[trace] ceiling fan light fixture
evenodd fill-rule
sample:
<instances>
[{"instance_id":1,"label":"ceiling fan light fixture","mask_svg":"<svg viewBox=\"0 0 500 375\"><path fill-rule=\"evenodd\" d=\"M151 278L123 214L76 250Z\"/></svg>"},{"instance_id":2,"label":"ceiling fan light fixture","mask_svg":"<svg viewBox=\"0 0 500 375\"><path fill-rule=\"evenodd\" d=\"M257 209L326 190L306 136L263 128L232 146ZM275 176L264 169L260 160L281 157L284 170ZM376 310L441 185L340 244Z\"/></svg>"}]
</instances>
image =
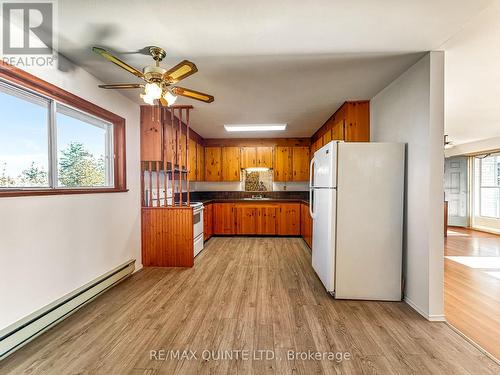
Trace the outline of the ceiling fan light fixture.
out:
<instances>
[{"instance_id":1,"label":"ceiling fan light fixture","mask_svg":"<svg viewBox=\"0 0 500 375\"><path fill-rule=\"evenodd\" d=\"M160 99L162 95L162 90L160 86L156 83L152 82L154 83L147 83L145 86L145 95L153 98L154 99Z\"/></svg>"},{"instance_id":2,"label":"ceiling fan light fixture","mask_svg":"<svg viewBox=\"0 0 500 375\"><path fill-rule=\"evenodd\" d=\"M173 95L170 91L167 91L163 97L167 102L169 107L170 106L173 105L176 101L177 100L177 96Z\"/></svg>"}]
</instances>

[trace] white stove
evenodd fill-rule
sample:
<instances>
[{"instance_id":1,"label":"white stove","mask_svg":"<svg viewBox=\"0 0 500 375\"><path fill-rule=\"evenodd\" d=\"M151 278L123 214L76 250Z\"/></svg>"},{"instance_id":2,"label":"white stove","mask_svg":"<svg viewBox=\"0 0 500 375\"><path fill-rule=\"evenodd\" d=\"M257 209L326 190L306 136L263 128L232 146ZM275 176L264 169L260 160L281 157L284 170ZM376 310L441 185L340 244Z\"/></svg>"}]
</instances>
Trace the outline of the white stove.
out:
<instances>
[{"instance_id":1,"label":"white stove","mask_svg":"<svg viewBox=\"0 0 500 375\"><path fill-rule=\"evenodd\" d=\"M204 208L203 203L199 202L190 202L190 206L193 207L193 227L194 249L194 258L203 250L204 246L204 214L203 216Z\"/></svg>"}]
</instances>

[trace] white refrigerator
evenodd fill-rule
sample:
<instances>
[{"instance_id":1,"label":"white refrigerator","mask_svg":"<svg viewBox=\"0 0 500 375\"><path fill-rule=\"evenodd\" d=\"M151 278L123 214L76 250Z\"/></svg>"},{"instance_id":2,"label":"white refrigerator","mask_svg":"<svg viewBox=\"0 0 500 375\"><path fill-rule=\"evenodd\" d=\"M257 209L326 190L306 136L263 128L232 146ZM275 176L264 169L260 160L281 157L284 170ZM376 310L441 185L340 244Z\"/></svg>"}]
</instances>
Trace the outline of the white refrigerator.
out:
<instances>
[{"instance_id":1,"label":"white refrigerator","mask_svg":"<svg viewBox=\"0 0 500 375\"><path fill-rule=\"evenodd\" d=\"M328 292L338 299L353 299L399 301L402 296L402 261L405 158L405 145L398 143L348 143L333 141L316 151L311 161L310 176L310 211L313 221L312 266Z\"/></svg>"}]
</instances>

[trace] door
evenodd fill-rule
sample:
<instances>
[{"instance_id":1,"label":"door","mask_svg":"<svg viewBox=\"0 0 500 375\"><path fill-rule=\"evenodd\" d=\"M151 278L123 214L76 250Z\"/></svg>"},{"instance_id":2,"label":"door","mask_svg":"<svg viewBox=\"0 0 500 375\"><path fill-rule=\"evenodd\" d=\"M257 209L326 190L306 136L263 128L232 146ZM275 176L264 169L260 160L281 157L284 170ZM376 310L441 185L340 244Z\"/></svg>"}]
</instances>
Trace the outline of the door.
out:
<instances>
[{"instance_id":1,"label":"door","mask_svg":"<svg viewBox=\"0 0 500 375\"><path fill-rule=\"evenodd\" d=\"M274 176L274 181L279 182L286 182L291 180L291 171L292 167L291 162L291 153L289 147L276 147L275 151Z\"/></svg>"},{"instance_id":2,"label":"door","mask_svg":"<svg viewBox=\"0 0 500 375\"><path fill-rule=\"evenodd\" d=\"M292 147L292 168L293 170L292 181L308 181L309 177L309 151L310 153L309 147Z\"/></svg>"},{"instance_id":3,"label":"door","mask_svg":"<svg viewBox=\"0 0 500 375\"><path fill-rule=\"evenodd\" d=\"M310 187L320 187L327 188L336 186L336 164L337 142L330 142L330 143L317 150L311 164L313 178L310 182Z\"/></svg>"},{"instance_id":4,"label":"door","mask_svg":"<svg viewBox=\"0 0 500 375\"><path fill-rule=\"evenodd\" d=\"M256 151L256 147L243 147L240 149L241 155L241 167L242 169L247 168L257 167Z\"/></svg>"},{"instance_id":5,"label":"door","mask_svg":"<svg viewBox=\"0 0 500 375\"><path fill-rule=\"evenodd\" d=\"M197 169L197 146L196 142L192 139L189 139L189 147L188 151L189 157L189 180L192 181L197 181L197 174L198 176Z\"/></svg>"},{"instance_id":6,"label":"door","mask_svg":"<svg viewBox=\"0 0 500 375\"><path fill-rule=\"evenodd\" d=\"M257 162L257 166L263 168L273 168L273 147L257 147L256 152Z\"/></svg>"},{"instance_id":7,"label":"door","mask_svg":"<svg viewBox=\"0 0 500 375\"><path fill-rule=\"evenodd\" d=\"M448 201L448 225L452 226L469 227L469 204L468 197L469 193L468 184L468 157L452 157L445 159L445 173L444 177L445 195L445 200Z\"/></svg>"},{"instance_id":8,"label":"door","mask_svg":"<svg viewBox=\"0 0 500 375\"><path fill-rule=\"evenodd\" d=\"M222 181L240 181L240 151L238 147L222 147Z\"/></svg>"},{"instance_id":9,"label":"door","mask_svg":"<svg viewBox=\"0 0 500 375\"><path fill-rule=\"evenodd\" d=\"M334 292L334 272L335 250L335 218L336 190L332 188L321 188L319 189L313 189L313 198L311 202L313 214L312 266L328 292Z\"/></svg>"},{"instance_id":10,"label":"door","mask_svg":"<svg viewBox=\"0 0 500 375\"><path fill-rule=\"evenodd\" d=\"M279 209L278 228L278 235L291 236L300 235L300 203L290 203L286 204L281 204Z\"/></svg>"},{"instance_id":11,"label":"door","mask_svg":"<svg viewBox=\"0 0 500 375\"><path fill-rule=\"evenodd\" d=\"M234 205L226 203L216 203L212 205L213 223L213 234L229 234L227 235L235 234L235 230L234 209Z\"/></svg>"},{"instance_id":12,"label":"door","mask_svg":"<svg viewBox=\"0 0 500 375\"><path fill-rule=\"evenodd\" d=\"M220 181L222 177L221 162L221 147L205 147L205 181Z\"/></svg>"},{"instance_id":13,"label":"door","mask_svg":"<svg viewBox=\"0 0 500 375\"><path fill-rule=\"evenodd\" d=\"M262 235L276 235L276 215L277 207L259 207L259 216L257 232Z\"/></svg>"}]
</instances>

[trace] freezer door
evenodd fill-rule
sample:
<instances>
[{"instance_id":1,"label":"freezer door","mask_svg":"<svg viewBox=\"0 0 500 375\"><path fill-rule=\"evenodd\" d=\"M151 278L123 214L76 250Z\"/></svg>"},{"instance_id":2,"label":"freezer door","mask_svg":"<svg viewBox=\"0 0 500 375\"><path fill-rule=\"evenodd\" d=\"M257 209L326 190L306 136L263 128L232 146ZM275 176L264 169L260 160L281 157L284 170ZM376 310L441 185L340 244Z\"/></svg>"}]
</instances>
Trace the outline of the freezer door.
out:
<instances>
[{"instance_id":1,"label":"freezer door","mask_svg":"<svg viewBox=\"0 0 500 375\"><path fill-rule=\"evenodd\" d=\"M334 292L334 286L335 238L335 217L336 195L336 189L331 189L322 188L313 190L313 200L312 204L314 213L313 224L312 266L328 292Z\"/></svg>"},{"instance_id":2,"label":"freezer door","mask_svg":"<svg viewBox=\"0 0 500 375\"><path fill-rule=\"evenodd\" d=\"M342 299L392 300L397 301L401 300L402 254L404 177L404 161L405 157L403 144L371 143L341 143L339 147L337 203L337 228L335 297Z\"/></svg>"},{"instance_id":3,"label":"freezer door","mask_svg":"<svg viewBox=\"0 0 500 375\"><path fill-rule=\"evenodd\" d=\"M332 141L315 152L313 160L311 164L313 177L310 182L310 187L336 187L336 160L337 146L338 142Z\"/></svg>"}]
</instances>

